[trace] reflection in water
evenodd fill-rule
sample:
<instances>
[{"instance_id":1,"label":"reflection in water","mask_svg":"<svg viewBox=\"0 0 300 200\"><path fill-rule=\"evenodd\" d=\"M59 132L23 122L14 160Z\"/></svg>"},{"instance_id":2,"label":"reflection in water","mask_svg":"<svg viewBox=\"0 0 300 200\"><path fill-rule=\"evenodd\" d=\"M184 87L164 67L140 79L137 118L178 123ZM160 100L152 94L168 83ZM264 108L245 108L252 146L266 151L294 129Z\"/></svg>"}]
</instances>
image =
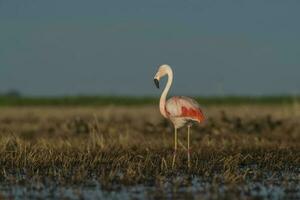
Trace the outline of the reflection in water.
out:
<instances>
[{"instance_id":1,"label":"reflection in water","mask_svg":"<svg viewBox=\"0 0 300 200\"><path fill-rule=\"evenodd\" d=\"M113 188L105 189L95 180L89 182L82 185L58 186L54 184L49 184L45 185L40 183L33 183L29 185L14 185L2 184L0 188L1 196L5 198L14 199L22 199L26 198L31 199L111 199L161 199L159 198L169 199L237 199L249 197L263 199L300 199L300 177L296 174L283 174L285 177L284 181L279 177L276 178L272 177L266 179L260 182L249 182L245 184L231 185L222 183L222 184L211 183L195 177L188 185L178 185L173 181L168 181L164 183L153 186L140 185L130 186L115 185Z\"/></svg>"}]
</instances>

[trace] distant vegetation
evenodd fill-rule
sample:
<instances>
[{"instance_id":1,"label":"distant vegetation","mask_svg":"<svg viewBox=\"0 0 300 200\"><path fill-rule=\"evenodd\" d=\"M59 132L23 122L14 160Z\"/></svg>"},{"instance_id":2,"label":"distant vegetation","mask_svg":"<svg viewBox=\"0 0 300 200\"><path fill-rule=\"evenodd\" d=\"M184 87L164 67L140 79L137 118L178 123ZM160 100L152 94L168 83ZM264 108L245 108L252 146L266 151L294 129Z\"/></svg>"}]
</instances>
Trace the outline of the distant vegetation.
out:
<instances>
[{"instance_id":1,"label":"distant vegetation","mask_svg":"<svg viewBox=\"0 0 300 200\"><path fill-rule=\"evenodd\" d=\"M150 105L157 104L160 98L148 97L143 97L109 96L77 96L55 97L24 97L16 93L11 93L8 95L0 95L0 106L35 106L33 105L42 106L91 106L114 105ZM261 96L257 97L247 96L225 96L223 97L196 97L196 100L202 105L230 105L253 104L289 104L296 103L300 102L300 96Z\"/></svg>"},{"instance_id":2,"label":"distant vegetation","mask_svg":"<svg viewBox=\"0 0 300 200\"><path fill-rule=\"evenodd\" d=\"M9 90L5 92L0 92L0 96L3 97L11 97L18 98L22 96L21 92L15 89L10 89L12 90Z\"/></svg>"}]
</instances>

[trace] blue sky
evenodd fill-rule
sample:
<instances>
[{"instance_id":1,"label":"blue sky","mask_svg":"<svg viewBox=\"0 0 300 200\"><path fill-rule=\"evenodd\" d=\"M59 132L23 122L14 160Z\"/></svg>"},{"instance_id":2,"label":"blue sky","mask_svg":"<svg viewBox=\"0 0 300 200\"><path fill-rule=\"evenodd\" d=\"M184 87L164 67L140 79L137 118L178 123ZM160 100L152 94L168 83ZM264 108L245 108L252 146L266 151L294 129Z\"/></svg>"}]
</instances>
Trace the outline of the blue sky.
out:
<instances>
[{"instance_id":1,"label":"blue sky","mask_svg":"<svg viewBox=\"0 0 300 200\"><path fill-rule=\"evenodd\" d=\"M175 77L172 89L172 94L199 95L263 95L300 94L300 28L299 24L300 14L300 1L265 1L259 0L247 1L237 0L233 1L165 0L155 0L151 1L137 0L120 1L38 0L19 1L15 0L0 0L0 92L15 88L27 95L75 95L79 94L108 95L158 95L152 80L159 64L167 63L173 67Z\"/></svg>"}]
</instances>

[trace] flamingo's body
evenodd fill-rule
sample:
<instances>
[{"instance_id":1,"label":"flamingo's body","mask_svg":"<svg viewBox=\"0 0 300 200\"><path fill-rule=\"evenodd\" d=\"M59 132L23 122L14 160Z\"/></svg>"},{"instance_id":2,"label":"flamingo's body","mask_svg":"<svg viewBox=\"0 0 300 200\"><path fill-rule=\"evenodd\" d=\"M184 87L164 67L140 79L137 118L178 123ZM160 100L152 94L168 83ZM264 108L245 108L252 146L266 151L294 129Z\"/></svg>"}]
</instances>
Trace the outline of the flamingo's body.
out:
<instances>
[{"instance_id":1,"label":"flamingo's body","mask_svg":"<svg viewBox=\"0 0 300 200\"><path fill-rule=\"evenodd\" d=\"M175 128L180 128L182 127L189 122L193 122L200 123L204 120L204 116L203 113L200 108L199 104L194 100L188 97L182 96L176 96L167 100L165 108L167 116L172 122L173 123Z\"/></svg>"},{"instance_id":2,"label":"flamingo's body","mask_svg":"<svg viewBox=\"0 0 300 200\"><path fill-rule=\"evenodd\" d=\"M159 89L159 82L160 78L167 75L168 77L168 81L164 90L161 96L159 105L161 114L172 122L174 126L175 132L175 144L173 162L173 167L174 165L176 156L177 144L177 129L182 127L188 124L188 164L190 167L190 150L189 145L190 127L193 122L200 123L204 120L204 116L202 111L198 103L193 99L188 97L182 96L176 96L166 100L167 95L172 83L173 79L173 71L169 65L161 65L158 70L154 78L154 82Z\"/></svg>"}]
</instances>

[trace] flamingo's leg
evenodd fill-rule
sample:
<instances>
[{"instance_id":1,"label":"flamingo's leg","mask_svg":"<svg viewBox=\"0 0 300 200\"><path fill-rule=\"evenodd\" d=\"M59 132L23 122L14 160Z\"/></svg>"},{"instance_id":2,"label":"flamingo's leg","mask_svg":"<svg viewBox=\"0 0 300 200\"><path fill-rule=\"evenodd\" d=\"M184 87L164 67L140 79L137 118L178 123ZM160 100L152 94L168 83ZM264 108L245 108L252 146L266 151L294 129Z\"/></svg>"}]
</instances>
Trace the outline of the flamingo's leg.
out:
<instances>
[{"instance_id":1,"label":"flamingo's leg","mask_svg":"<svg viewBox=\"0 0 300 200\"><path fill-rule=\"evenodd\" d=\"M177 136L177 128L175 128L174 133L174 151L173 155L172 168L174 168L176 158L177 148L177 139L178 141Z\"/></svg>"},{"instance_id":2,"label":"flamingo's leg","mask_svg":"<svg viewBox=\"0 0 300 200\"><path fill-rule=\"evenodd\" d=\"M188 125L188 168L190 168L190 127L192 126Z\"/></svg>"}]
</instances>

